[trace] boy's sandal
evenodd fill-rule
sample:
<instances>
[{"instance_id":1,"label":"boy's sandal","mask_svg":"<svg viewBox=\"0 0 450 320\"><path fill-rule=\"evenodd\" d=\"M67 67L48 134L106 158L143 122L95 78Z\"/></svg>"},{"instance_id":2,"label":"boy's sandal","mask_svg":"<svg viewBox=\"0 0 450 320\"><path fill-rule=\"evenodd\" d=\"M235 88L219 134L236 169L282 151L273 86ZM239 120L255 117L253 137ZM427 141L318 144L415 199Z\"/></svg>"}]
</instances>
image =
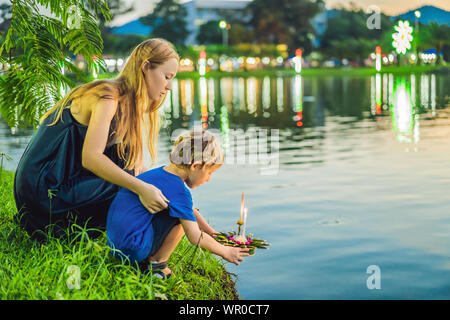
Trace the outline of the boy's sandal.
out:
<instances>
[{"instance_id":1,"label":"boy's sandal","mask_svg":"<svg viewBox=\"0 0 450 320\"><path fill-rule=\"evenodd\" d=\"M167 261L163 262L159 262L161 263L153 262L152 261L151 265L149 264L147 268L148 272L152 272L154 276L165 280L171 277L173 273L171 271L169 274L165 274L162 270L166 268L167 268Z\"/></svg>"}]
</instances>

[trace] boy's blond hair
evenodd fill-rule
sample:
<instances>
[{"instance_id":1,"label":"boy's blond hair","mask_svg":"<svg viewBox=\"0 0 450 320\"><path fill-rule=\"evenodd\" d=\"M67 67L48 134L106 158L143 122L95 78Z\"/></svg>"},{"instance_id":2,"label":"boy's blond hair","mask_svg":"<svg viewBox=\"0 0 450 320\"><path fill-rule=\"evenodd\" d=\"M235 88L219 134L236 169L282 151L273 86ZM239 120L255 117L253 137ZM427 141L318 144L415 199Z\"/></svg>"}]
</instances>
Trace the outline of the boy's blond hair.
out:
<instances>
[{"instance_id":1,"label":"boy's blond hair","mask_svg":"<svg viewBox=\"0 0 450 320\"><path fill-rule=\"evenodd\" d=\"M217 140L210 132L205 129L193 129L183 134L177 138L169 158L171 163L177 166L188 168L194 164L209 165L207 166L217 165L219 166L223 164L224 160L224 154L219 142Z\"/></svg>"}]
</instances>

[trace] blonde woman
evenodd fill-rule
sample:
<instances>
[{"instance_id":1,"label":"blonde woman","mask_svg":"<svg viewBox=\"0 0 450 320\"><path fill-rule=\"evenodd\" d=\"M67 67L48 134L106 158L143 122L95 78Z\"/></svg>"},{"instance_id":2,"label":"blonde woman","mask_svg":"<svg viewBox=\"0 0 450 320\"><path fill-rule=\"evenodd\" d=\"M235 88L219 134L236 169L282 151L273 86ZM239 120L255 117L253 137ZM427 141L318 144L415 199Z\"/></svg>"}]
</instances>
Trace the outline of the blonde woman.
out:
<instances>
[{"instance_id":1,"label":"blonde woman","mask_svg":"<svg viewBox=\"0 0 450 320\"><path fill-rule=\"evenodd\" d=\"M196 209L194 209L191 194L188 188L195 188L209 181L212 174L221 167L224 159L222 149L212 134L202 129L188 132L178 138L170 155L170 164L150 170L138 176L141 180L158 186L170 200L168 209L154 214L149 214L136 195L126 189L121 189L112 203L109 209L107 221L107 241L115 256L133 264L138 263L143 272L152 271L154 275L164 278L170 277L172 272L167 265L167 261L184 234L192 244L201 246L224 259L237 265L248 255L249 248L226 247L213 239L215 232Z\"/></svg>"},{"instance_id":2,"label":"blonde woman","mask_svg":"<svg viewBox=\"0 0 450 320\"><path fill-rule=\"evenodd\" d=\"M136 194L144 207L153 214L167 207L167 200L160 190L154 186L136 178L138 174L148 170L143 164L143 140L141 136L146 135L147 147L153 163L156 157L157 136L159 131L158 110L171 87L171 82L178 70L179 57L171 44L163 39L150 39L140 44L135 48L117 77L109 80L98 80L78 86L73 89L40 119L40 125L25 150L19 162L14 178L14 194L18 212L14 218L34 239L45 240L49 234L58 237L73 235L74 224L94 230L87 232L94 237L100 234L97 230L105 230L107 212L112 200L122 186Z\"/></svg>"}]
</instances>

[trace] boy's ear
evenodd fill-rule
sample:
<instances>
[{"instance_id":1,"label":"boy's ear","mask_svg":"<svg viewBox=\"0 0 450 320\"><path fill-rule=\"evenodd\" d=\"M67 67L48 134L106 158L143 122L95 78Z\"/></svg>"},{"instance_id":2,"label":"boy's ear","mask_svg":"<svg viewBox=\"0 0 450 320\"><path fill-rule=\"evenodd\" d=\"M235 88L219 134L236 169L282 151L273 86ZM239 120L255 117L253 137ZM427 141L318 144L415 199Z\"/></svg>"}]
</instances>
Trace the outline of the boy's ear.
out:
<instances>
[{"instance_id":1,"label":"boy's ear","mask_svg":"<svg viewBox=\"0 0 450 320\"><path fill-rule=\"evenodd\" d=\"M190 170L194 171L197 170L197 169L202 167L202 164L200 163L194 163L190 166Z\"/></svg>"}]
</instances>

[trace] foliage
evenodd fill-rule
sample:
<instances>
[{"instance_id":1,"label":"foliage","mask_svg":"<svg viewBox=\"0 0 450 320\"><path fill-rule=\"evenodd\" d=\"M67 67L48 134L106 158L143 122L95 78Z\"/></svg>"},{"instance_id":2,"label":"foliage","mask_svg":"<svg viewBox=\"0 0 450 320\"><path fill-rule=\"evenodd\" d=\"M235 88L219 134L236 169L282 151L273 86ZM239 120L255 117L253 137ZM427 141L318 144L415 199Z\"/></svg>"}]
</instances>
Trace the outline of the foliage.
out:
<instances>
[{"instance_id":1,"label":"foliage","mask_svg":"<svg viewBox=\"0 0 450 320\"><path fill-rule=\"evenodd\" d=\"M380 13L380 29L369 29L367 26L368 15L363 10L354 8L351 10L342 9L338 10L334 10L335 15L328 19L327 27L321 41L321 51L328 57L332 57L341 59L345 58L352 60L366 59L371 51L372 53L377 45L381 45L383 53L392 51L392 44L391 31L393 27L393 23L388 16Z\"/></svg>"},{"instance_id":2,"label":"foliage","mask_svg":"<svg viewBox=\"0 0 450 320\"><path fill-rule=\"evenodd\" d=\"M148 39L148 36L136 35L135 34L121 35L109 33L103 33L104 48L103 53L112 55L116 57L120 57L121 56L125 57L130 55L133 49L139 44L144 41Z\"/></svg>"},{"instance_id":3,"label":"foliage","mask_svg":"<svg viewBox=\"0 0 450 320\"><path fill-rule=\"evenodd\" d=\"M183 44L187 33L187 23L185 19L187 15L187 10L176 0L162 0L157 3L152 13L139 19L142 24L152 26L151 37L160 37L165 39L176 45Z\"/></svg>"},{"instance_id":4,"label":"foliage","mask_svg":"<svg viewBox=\"0 0 450 320\"><path fill-rule=\"evenodd\" d=\"M11 25L0 48L0 62L9 66L7 70L0 79L0 113L11 127L22 126L27 124L36 127L40 116L60 99L60 87L65 86L73 87L74 82L60 72L62 64L70 72L82 79L84 75L74 64L66 60L69 53L82 55L91 69L96 57L101 68L106 70L106 65L101 56L103 47L103 42L96 17L102 16L109 21L111 17L105 0L91 1L59 0L13 0ZM48 7L55 17L51 17L41 14L38 5Z\"/></svg>"},{"instance_id":5,"label":"foliage","mask_svg":"<svg viewBox=\"0 0 450 320\"><path fill-rule=\"evenodd\" d=\"M424 51L430 47L435 48L437 52L443 51L444 56L448 56L450 53L450 26L443 24L439 24L436 22L431 22L429 25L420 27L419 35L419 45ZM441 61L439 53L437 63L440 63Z\"/></svg>"},{"instance_id":6,"label":"foliage","mask_svg":"<svg viewBox=\"0 0 450 320\"><path fill-rule=\"evenodd\" d=\"M295 49L301 47L307 51L311 51L312 46L311 42L315 32L310 20L319 13L323 1L295 0L255 0L250 2L246 9L251 14L250 24L254 30L255 40L259 43L269 43L276 44L285 43L289 45L289 50L293 53Z\"/></svg>"},{"instance_id":7,"label":"foliage","mask_svg":"<svg viewBox=\"0 0 450 320\"><path fill-rule=\"evenodd\" d=\"M201 44L218 44L222 43L222 32L223 32L219 27L219 21L213 20L212 20L203 24L199 27L199 31L197 35L197 41Z\"/></svg>"}]
</instances>

